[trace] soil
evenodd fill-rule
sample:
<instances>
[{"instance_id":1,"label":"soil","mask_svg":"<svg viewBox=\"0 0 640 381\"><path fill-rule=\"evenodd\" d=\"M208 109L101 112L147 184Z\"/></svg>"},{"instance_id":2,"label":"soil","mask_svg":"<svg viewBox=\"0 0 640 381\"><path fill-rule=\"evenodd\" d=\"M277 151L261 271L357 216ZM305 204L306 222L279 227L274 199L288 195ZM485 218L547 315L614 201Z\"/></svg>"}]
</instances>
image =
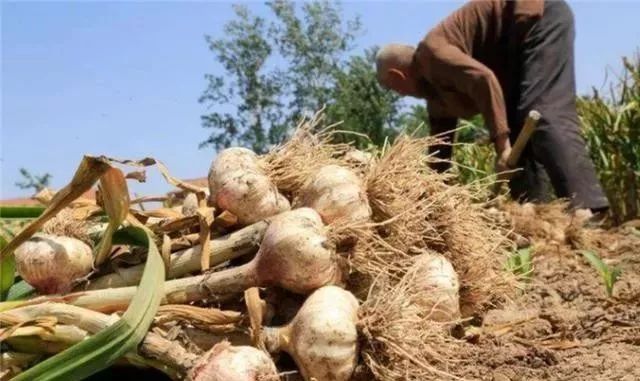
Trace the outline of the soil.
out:
<instances>
[{"instance_id":1,"label":"soil","mask_svg":"<svg viewBox=\"0 0 640 381\"><path fill-rule=\"evenodd\" d=\"M508 307L489 311L483 318L481 326L466 330L469 343L468 353L473 353L472 358L467 358L461 366L452 365L451 373L466 379L501 381L536 380L640 380L640 230L630 225L610 230L590 229L579 229L581 247L576 247L576 240L570 239L577 234L566 226L564 242L528 237L536 248L533 258L534 270L521 298ZM612 297L607 296L601 277L577 250L585 247L592 249L608 264L622 268L622 276L615 285Z\"/></svg>"}]
</instances>

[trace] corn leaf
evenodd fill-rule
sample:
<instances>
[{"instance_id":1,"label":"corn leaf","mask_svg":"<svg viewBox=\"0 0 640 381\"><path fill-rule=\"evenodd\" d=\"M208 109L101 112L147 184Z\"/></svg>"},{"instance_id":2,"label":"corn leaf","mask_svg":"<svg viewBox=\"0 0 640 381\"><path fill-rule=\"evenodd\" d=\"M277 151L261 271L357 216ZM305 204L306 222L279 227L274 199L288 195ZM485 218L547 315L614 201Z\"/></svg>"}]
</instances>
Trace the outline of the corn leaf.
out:
<instances>
[{"instance_id":1,"label":"corn leaf","mask_svg":"<svg viewBox=\"0 0 640 381\"><path fill-rule=\"evenodd\" d=\"M622 273L621 269L617 267L612 267L606 264L595 252L587 250L579 251L587 261L597 270L601 277L602 281L604 285L607 296L611 297L613 294L613 289L615 284L618 280Z\"/></svg>"},{"instance_id":2,"label":"corn leaf","mask_svg":"<svg viewBox=\"0 0 640 381\"><path fill-rule=\"evenodd\" d=\"M510 271L516 275L521 276L527 281L530 280L533 271L532 258L532 250L531 246L526 248L520 249L509 257L506 264L506 268Z\"/></svg>"},{"instance_id":3,"label":"corn leaf","mask_svg":"<svg viewBox=\"0 0 640 381\"><path fill-rule=\"evenodd\" d=\"M584 250L580 252L586 260L591 264L591 266L595 268L602 277L608 271L608 267L596 253L588 250Z\"/></svg>"},{"instance_id":4,"label":"corn leaf","mask_svg":"<svg viewBox=\"0 0 640 381\"><path fill-rule=\"evenodd\" d=\"M0 260L0 301L6 300L7 293L12 286L14 282L15 276L15 260L13 256L8 256ZM0 248L4 248L8 243L6 239L0 233Z\"/></svg>"}]
</instances>

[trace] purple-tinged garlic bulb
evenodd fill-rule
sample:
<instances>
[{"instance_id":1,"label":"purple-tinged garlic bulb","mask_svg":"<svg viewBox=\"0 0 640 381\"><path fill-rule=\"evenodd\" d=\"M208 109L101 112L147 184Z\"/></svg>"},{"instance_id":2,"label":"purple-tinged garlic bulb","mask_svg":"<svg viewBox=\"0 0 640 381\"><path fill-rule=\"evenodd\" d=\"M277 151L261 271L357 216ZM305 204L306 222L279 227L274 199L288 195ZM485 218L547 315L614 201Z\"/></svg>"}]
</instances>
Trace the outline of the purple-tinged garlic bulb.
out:
<instances>
[{"instance_id":1,"label":"purple-tinged garlic bulb","mask_svg":"<svg viewBox=\"0 0 640 381\"><path fill-rule=\"evenodd\" d=\"M227 342L217 344L200 358L190 371L187 380L190 381L279 381L279 376L276 367L269 355L262 351L249 346L233 346Z\"/></svg>"}]
</instances>

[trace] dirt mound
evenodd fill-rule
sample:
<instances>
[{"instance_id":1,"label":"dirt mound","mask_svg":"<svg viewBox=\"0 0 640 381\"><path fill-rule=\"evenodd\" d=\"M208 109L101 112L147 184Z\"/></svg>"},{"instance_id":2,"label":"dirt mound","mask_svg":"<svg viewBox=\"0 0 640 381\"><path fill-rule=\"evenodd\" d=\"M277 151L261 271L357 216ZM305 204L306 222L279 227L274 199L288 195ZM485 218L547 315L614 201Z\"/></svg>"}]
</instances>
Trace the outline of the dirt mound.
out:
<instances>
[{"instance_id":1,"label":"dirt mound","mask_svg":"<svg viewBox=\"0 0 640 381\"><path fill-rule=\"evenodd\" d=\"M456 375L469 379L510 381L525 380L640 380L640 368L637 363L640 358L640 231L631 224L610 230L581 228L571 224L571 218L557 211L550 213L548 205L542 208L548 217L537 213L527 216L531 224L515 224L514 231L531 240L535 249L533 256L533 270L530 281L519 300L510 306L487 312L481 323L466 330L467 346L472 346L473 357L460 366ZM622 268L622 276L615 284L612 297L607 297L602 277L579 252L583 249L593 250L606 264ZM522 207L511 205L507 214L513 220L523 221ZM571 239L570 228L580 240Z\"/></svg>"}]
</instances>

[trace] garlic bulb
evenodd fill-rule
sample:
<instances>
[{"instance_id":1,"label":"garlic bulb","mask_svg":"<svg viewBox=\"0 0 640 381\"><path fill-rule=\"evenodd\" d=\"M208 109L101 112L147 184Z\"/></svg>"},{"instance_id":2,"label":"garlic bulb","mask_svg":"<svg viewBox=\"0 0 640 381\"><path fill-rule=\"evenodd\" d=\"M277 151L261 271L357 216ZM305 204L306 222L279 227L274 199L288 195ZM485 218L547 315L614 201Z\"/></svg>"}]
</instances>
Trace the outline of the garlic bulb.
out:
<instances>
[{"instance_id":1,"label":"garlic bulb","mask_svg":"<svg viewBox=\"0 0 640 381\"><path fill-rule=\"evenodd\" d=\"M306 294L315 290L320 287L339 280L340 275L336 260L335 250L329 242L321 219L317 212L309 208L300 208L280 215L273 219L266 231L254 263L259 283L263 285L276 285L297 293Z\"/></svg>"},{"instance_id":2,"label":"garlic bulb","mask_svg":"<svg viewBox=\"0 0 640 381\"><path fill-rule=\"evenodd\" d=\"M356 298L349 292L336 286L324 286L310 295L292 321L284 327L266 327L262 332L262 338L270 352L284 351L290 354L296 363L302 375L306 381L346 381L350 379L357 364L358 348L358 337L356 328L358 305Z\"/></svg>"},{"instance_id":3,"label":"garlic bulb","mask_svg":"<svg viewBox=\"0 0 640 381\"><path fill-rule=\"evenodd\" d=\"M93 257L91 248L86 244L78 239L62 236L38 234L26 241L15 250L16 269L22 278L40 293L45 294L65 293L70 291L76 281L88 275L93 267Z\"/></svg>"},{"instance_id":4,"label":"garlic bulb","mask_svg":"<svg viewBox=\"0 0 640 381\"><path fill-rule=\"evenodd\" d=\"M449 261L441 255L428 253L418 256L415 263L408 272L409 276L413 277L412 282L412 292L410 300L412 304L419 307L426 315L428 319L440 322L449 322L460 318L459 293L459 282L457 274Z\"/></svg>"},{"instance_id":5,"label":"garlic bulb","mask_svg":"<svg viewBox=\"0 0 640 381\"><path fill-rule=\"evenodd\" d=\"M371 218L371 211L363 183L353 171L337 165L328 165L321 168L304 186L299 197L298 204L312 208L318 212L326 224L330 224L338 220L345 220L355 222L365 221Z\"/></svg>"},{"instance_id":6,"label":"garlic bulb","mask_svg":"<svg viewBox=\"0 0 640 381\"><path fill-rule=\"evenodd\" d=\"M216 157L210 169L208 178L210 194L210 200L216 207L228 211L237 216L240 224L247 225L290 209L290 203L279 191L260 167L256 154L247 149L235 147L224 150Z\"/></svg>"},{"instance_id":7,"label":"garlic bulb","mask_svg":"<svg viewBox=\"0 0 640 381\"><path fill-rule=\"evenodd\" d=\"M201 357L191 370L186 380L193 381L275 381L279 380L279 376L276 367L269 355L255 348L247 346L232 346L227 342L223 342L216 345Z\"/></svg>"},{"instance_id":8,"label":"garlic bulb","mask_svg":"<svg viewBox=\"0 0 640 381\"><path fill-rule=\"evenodd\" d=\"M325 285L341 282L341 273L335 249L327 237L320 219L316 212L307 208L286 212L285 217L277 216L266 230L259 251L252 260L240 266L192 277L171 280L164 283L164 302L172 304L184 304L206 299L212 301L223 301L252 287L280 287L293 292L306 295ZM126 306L138 290L136 286L88 291L77 294L78 298L74 300L73 304L102 311L111 311L114 306Z\"/></svg>"},{"instance_id":9,"label":"garlic bulb","mask_svg":"<svg viewBox=\"0 0 640 381\"><path fill-rule=\"evenodd\" d=\"M210 296L214 298L243 292L250 287L268 287L277 286L299 294L308 294L323 286L339 281L341 275L334 248L330 245L320 218L316 212L307 207L286 212L274 217L266 230L256 256L249 263L205 275L201 281L191 285L183 293L187 298L181 302L195 301ZM182 279L166 282L165 289L169 289L169 284L179 284L186 281Z\"/></svg>"},{"instance_id":10,"label":"garlic bulb","mask_svg":"<svg viewBox=\"0 0 640 381\"><path fill-rule=\"evenodd\" d=\"M198 201L197 197L195 193L188 193L184 200L184 201L180 209L181 213L185 216L193 216L197 214L198 206Z\"/></svg>"}]
</instances>

